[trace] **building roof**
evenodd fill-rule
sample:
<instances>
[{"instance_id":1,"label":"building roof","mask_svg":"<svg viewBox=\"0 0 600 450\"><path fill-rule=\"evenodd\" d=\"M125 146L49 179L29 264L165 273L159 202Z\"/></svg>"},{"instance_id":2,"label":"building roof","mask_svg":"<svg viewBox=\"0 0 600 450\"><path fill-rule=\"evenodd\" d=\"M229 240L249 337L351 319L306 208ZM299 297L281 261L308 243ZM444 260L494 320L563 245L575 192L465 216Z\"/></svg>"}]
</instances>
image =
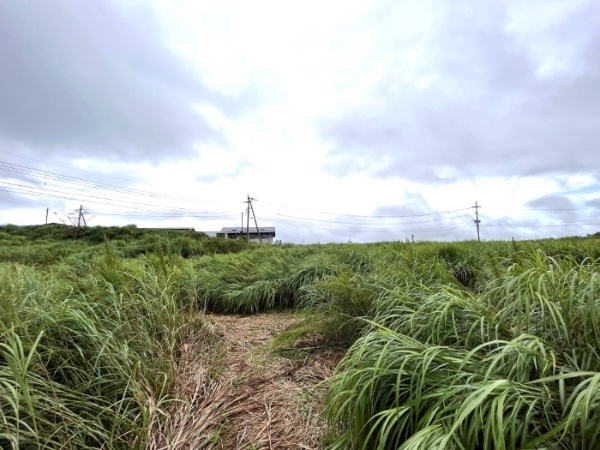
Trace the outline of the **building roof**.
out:
<instances>
[{"instance_id":1,"label":"building roof","mask_svg":"<svg viewBox=\"0 0 600 450\"><path fill-rule=\"evenodd\" d=\"M248 231L251 233L259 233L257 232L266 233L275 233L275 227L259 227L258 229L255 227L246 228L238 227L223 227L220 232L223 233L247 233Z\"/></svg>"}]
</instances>

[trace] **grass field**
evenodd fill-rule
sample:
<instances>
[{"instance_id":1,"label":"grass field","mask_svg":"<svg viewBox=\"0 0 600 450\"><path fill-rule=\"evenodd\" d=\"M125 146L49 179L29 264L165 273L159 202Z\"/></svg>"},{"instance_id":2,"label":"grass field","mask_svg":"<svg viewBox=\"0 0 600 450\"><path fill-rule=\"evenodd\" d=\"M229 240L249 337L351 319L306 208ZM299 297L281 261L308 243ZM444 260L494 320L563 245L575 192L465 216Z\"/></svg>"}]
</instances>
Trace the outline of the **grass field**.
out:
<instances>
[{"instance_id":1,"label":"grass field","mask_svg":"<svg viewBox=\"0 0 600 450\"><path fill-rule=\"evenodd\" d=\"M131 226L120 228L50 226L0 227L0 449L161 448L157 443L172 432L169 411L185 402L178 385L183 349L192 345L207 370L202 381L208 385L219 377L219 338L207 321L207 313L250 314L272 310L303 310L307 318L274 340L289 347L311 335L311 347L348 349L330 380L323 414L329 424L321 445L333 449L600 449L600 240L597 236L521 242L390 243L263 246L208 238L198 233L141 230ZM228 422L214 413L198 428L196 448L222 448L219 438Z\"/></svg>"}]
</instances>

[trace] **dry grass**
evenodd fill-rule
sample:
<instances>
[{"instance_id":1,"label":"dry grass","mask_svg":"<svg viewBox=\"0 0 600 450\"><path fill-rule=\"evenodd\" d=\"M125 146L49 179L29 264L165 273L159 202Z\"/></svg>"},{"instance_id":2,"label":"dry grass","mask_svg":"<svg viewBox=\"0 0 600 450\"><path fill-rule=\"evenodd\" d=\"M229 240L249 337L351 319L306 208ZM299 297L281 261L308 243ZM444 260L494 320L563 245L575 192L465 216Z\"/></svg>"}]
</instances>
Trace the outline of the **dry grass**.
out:
<instances>
[{"instance_id":1,"label":"dry grass","mask_svg":"<svg viewBox=\"0 0 600 450\"><path fill-rule=\"evenodd\" d=\"M231 395L231 382L214 376L211 358L209 333L201 332L201 336L197 336L194 330L190 329L179 350L180 354L177 363L177 377L175 383L174 401L166 408L162 420L155 421L149 434L149 440L146 444L146 450L178 449L185 450L219 448L220 433L229 415L237 412L237 404L241 399Z\"/></svg>"},{"instance_id":2,"label":"dry grass","mask_svg":"<svg viewBox=\"0 0 600 450\"><path fill-rule=\"evenodd\" d=\"M227 428L224 434L222 444L224 449L322 449L321 439L326 427L320 411L326 385L320 384L330 376L342 355L335 353L310 354L304 361L293 361L269 353L270 340L277 334L290 327L297 320L288 315L273 314L262 314L253 316L212 316L224 341L224 382L233 388L229 394L232 404L227 411Z\"/></svg>"}]
</instances>

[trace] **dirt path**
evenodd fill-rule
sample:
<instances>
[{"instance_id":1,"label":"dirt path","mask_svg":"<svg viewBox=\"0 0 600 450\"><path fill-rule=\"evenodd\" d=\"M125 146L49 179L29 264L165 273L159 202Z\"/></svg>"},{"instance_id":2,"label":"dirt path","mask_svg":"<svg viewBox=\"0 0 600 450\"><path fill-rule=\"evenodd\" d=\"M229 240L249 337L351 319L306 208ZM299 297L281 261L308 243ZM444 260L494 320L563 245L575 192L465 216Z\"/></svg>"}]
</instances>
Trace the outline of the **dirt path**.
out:
<instances>
[{"instance_id":1,"label":"dirt path","mask_svg":"<svg viewBox=\"0 0 600 450\"><path fill-rule=\"evenodd\" d=\"M341 352L314 352L306 354L304 358L292 360L270 352L270 344L273 337L285 330L299 320L290 314L269 313L250 316L226 315L209 315L209 319L214 322L216 332L222 339L223 380L231 389L230 398L235 398L227 418L227 425L221 437L224 449L321 449L321 436L324 432L324 422L320 412L325 385L321 383L330 376L342 356Z\"/></svg>"}]
</instances>

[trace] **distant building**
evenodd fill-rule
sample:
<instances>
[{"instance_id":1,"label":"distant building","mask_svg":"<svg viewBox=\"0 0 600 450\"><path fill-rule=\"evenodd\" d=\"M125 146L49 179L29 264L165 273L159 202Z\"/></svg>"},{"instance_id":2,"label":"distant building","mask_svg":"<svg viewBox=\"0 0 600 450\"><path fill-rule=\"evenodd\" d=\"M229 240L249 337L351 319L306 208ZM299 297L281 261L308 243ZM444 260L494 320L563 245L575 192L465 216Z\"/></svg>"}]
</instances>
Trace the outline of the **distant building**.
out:
<instances>
[{"instance_id":1,"label":"distant building","mask_svg":"<svg viewBox=\"0 0 600 450\"><path fill-rule=\"evenodd\" d=\"M273 241L276 235L275 227L258 227L260 228L252 227L248 228L236 227L223 227L219 233L218 231L215 237L229 239L246 239L248 235L250 242L260 242L269 244L273 244Z\"/></svg>"}]
</instances>

